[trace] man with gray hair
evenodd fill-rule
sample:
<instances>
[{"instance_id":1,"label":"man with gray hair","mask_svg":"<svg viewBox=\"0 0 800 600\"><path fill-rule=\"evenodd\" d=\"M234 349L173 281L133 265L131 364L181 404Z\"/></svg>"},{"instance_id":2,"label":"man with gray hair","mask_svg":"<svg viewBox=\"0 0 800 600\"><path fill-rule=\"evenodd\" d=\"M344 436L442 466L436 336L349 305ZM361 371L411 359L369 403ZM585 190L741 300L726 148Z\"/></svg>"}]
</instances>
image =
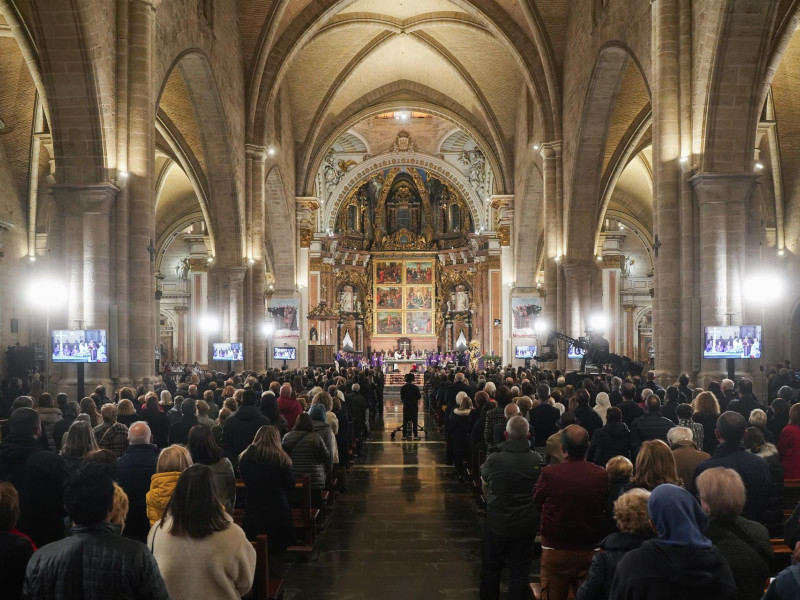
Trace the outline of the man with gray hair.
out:
<instances>
[{"instance_id":1,"label":"man with gray hair","mask_svg":"<svg viewBox=\"0 0 800 600\"><path fill-rule=\"evenodd\" d=\"M727 378L722 380L720 387L723 398L718 398L718 402L720 406L720 414L726 412L730 403L738 399L738 398L734 390L735 385L732 380Z\"/></svg>"},{"instance_id":2,"label":"man with gray hair","mask_svg":"<svg viewBox=\"0 0 800 600\"><path fill-rule=\"evenodd\" d=\"M507 424L509 420L515 416L520 415L520 409L514 402L510 402L503 410L504 422L497 423L495 426L493 435L494 439L494 446L489 449L492 450L496 450L498 445L504 442L507 431Z\"/></svg>"},{"instance_id":3,"label":"man with gray hair","mask_svg":"<svg viewBox=\"0 0 800 600\"><path fill-rule=\"evenodd\" d=\"M694 481L694 476L695 470L699 464L708 459L710 455L698 449L694 441L694 436L692 430L687 427L679 426L669 430L667 434L667 438L674 456L679 477L683 480L683 484L686 489L691 489Z\"/></svg>"},{"instance_id":4,"label":"man with gray hair","mask_svg":"<svg viewBox=\"0 0 800 600\"><path fill-rule=\"evenodd\" d=\"M530 449L528 438L530 426L524 417L517 415L511 417L505 425L505 436L507 440L502 446L501 451L489 455L481 470L481 476L488 486L487 510L481 554L482 558L480 592L481 599L499 598L500 577L504 564L509 564L509 598L526 598L529 568L533 557L534 543L539 526L540 516L531 499L543 465L541 457Z\"/></svg>"},{"instance_id":5,"label":"man with gray hair","mask_svg":"<svg viewBox=\"0 0 800 600\"><path fill-rule=\"evenodd\" d=\"M128 430L128 439L129 445L124 455L117 462L118 483L128 495L129 507L124 534L128 537L145 542L150 526L146 511L146 495L150 489L151 477L155 473L159 452L158 448L152 444L152 435L149 425L143 420L132 424Z\"/></svg>"}]
</instances>

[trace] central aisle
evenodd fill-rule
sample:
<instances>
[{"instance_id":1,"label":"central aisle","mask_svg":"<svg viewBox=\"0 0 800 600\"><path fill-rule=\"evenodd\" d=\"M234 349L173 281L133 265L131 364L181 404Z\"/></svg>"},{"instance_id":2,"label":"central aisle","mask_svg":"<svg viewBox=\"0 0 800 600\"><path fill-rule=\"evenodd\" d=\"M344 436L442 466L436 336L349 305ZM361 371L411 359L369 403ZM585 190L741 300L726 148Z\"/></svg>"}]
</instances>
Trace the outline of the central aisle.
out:
<instances>
[{"instance_id":1,"label":"central aisle","mask_svg":"<svg viewBox=\"0 0 800 600\"><path fill-rule=\"evenodd\" d=\"M310 563L292 563L285 581L287 600L313 599L386 600L416 598L475 599L478 595L482 522L471 504L468 486L458 483L453 467L445 465L445 443L434 427L417 442L403 442L399 432L393 442L389 433L402 422L402 407L397 396L390 396L387 389L385 404L385 427L379 423L364 451L348 475L348 490L338 497L334 513L317 544L317 550ZM424 424L426 415L420 405L420 422Z\"/></svg>"}]
</instances>

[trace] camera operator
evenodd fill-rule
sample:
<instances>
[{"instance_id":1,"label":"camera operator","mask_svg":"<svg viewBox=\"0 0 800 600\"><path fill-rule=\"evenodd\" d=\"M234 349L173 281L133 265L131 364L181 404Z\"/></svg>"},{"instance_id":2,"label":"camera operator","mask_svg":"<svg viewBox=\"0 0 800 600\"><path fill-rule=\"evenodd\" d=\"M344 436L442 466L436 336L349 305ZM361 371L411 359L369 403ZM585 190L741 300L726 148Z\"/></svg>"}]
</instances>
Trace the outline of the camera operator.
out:
<instances>
[{"instance_id":1,"label":"camera operator","mask_svg":"<svg viewBox=\"0 0 800 600\"><path fill-rule=\"evenodd\" d=\"M408 373L405 377L406 383L401 387L400 394L403 407L403 439L411 439L411 433L408 426L410 420L413 425L413 440L419 440L417 429L418 427L418 404L421 397L421 393L418 386L414 382L415 377L413 373Z\"/></svg>"}]
</instances>

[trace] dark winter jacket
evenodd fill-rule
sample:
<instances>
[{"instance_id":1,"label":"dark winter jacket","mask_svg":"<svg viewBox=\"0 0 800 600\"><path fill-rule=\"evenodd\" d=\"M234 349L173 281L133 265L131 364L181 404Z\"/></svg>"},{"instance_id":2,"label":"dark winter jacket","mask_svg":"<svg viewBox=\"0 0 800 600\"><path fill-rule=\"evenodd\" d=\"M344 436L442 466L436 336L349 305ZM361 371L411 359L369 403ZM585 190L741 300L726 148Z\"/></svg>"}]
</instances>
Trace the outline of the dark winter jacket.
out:
<instances>
[{"instance_id":1,"label":"dark winter jacket","mask_svg":"<svg viewBox=\"0 0 800 600\"><path fill-rule=\"evenodd\" d=\"M324 489L325 485L327 468L330 458L330 454L322 438L314 432L302 431L291 431L283 439L282 444L284 449L292 460L292 472L296 480L305 475L309 475L311 479L311 488L319 490Z\"/></svg>"},{"instance_id":2,"label":"dark winter jacket","mask_svg":"<svg viewBox=\"0 0 800 600\"><path fill-rule=\"evenodd\" d=\"M699 548L665 545L656 540L650 540L643 543L641 547L626 554L618 564L609 597L620 600L733 600L737 598L736 585L729 565L718 549L712 546L708 548Z\"/></svg>"},{"instance_id":3,"label":"dark winter jacket","mask_svg":"<svg viewBox=\"0 0 800 600\"><path fill-rule=\"evenodd\" d=\"M144 410L141 414L143 418L149 425L153 437L154 443L159 449L166 448L169 444L169 434L170 424L167 415L156 409L157 410Z\"/></svg>"},{"instance_id":4,"label":"dark winter jacket","mask_svg":"<svg viewBox=\"0 0 800 600\"><path fill-rule=\"evenodd\" d=\"M613 533L602 540L599 545L600 549L593 557L588 576L577 592L576 600L604 600L609 598L610 589L618 563L627 553L640 547L645 540L652 539L653 535L637 535L630 533Z\"/></svg>"},{"instance_id":5,"label":"dark winter jacket","mask_svg":"<svg viewBox=\"0 0 800 600\"><path fill-rule=\"evenodd\" d=\"M2 581L3 597L12 600L16 600L21 597L27 564L34 551L33 547L28 539L14 532L4 531L0 533L0 581Z\"/></svg>"},{"instance_id":6,"label":"dark winter jacket","mask_svg":"<svg viewBox=\"0 0 800 600\"><path fill-rule=\"evenodd\" d=\"M151 482L151 476L155 473L159 454L158 448L150 444L136 444L129 446L125 453L117 462L118 483L127 494L129 501L129 508L124 531L125 536L145 542L150 526L146 510L146 495L150 488Z\"/></svg>"},{"instance_id":7,"label":"dark winter jacket","mask_svg":"<svg viewBox=\"0 0 800 600\"><path fill-rule=\"evenodd\" d=\"M168 600L169 596L153 555L145 545L119 535L111 523L99 523L94 525L74 527L69 537L40 549L29 560L23 594L26 599L69 600L80 598L84 600L117 599Z\"/></svg>"},{"instance_id":8,"label":"dark winter jacket","mask_svg":"<svg viewBox=\"0 0 800 600\"><path fill-rule=\"evenodd\" d=\"M177 444L187 445L189 432L191 428L198 424L198 419L196 415L184 415L181 420L174 424L169 429L169 441L170 445Z\"/></svg>"},{"instance_id":9,"label":"dark winter jacket","mask_svg":"<svg viewBox=\"0 0 800 600\"><path fill-rule=\"evenodd\" d=\"M630 432L627 426L624 422L610 422L593 433L587 455L587 460L601 466L605 467L606 464L612 457L620 455L630 459Z\"/></svg>"},{"instance_id":10,"label":"dark winter jacket","mask_svg":"<svg viewBox=\"0 0 800 600\"><path fill-rule=\"evenodd\" d=\"M667 432L676 424L663 416L659 411L654 413L646 413L641 417L635 420L630 427L631 431L631 451L633 458L637 455L642 444L646 441L657 439L667 442Z\"/></svg>"},{"instance_id":11,"label":"dark winter jacket","mask_svg":"<svg viewBox=\"0 0 800 600\"><path fill-rule=\"evenodd\" d=\"M588 406L578 406L574 409L573 413L576 419L576 423L586 429L589 435L589 439L591 439L595 431L603 427L603 420L598 413Z\"/></svg>"},{"instance_id":12,"label":"dark winter jacket","mask_svg":"<svg viewBox=\"0 0 800 600\"><path fill-rule=\"evenodd\" d=\"M236 469L239 455L252 443L256 433L261 427L270 424L269 419L263 415L257 407L250 405L242 405L234 414L227 418L224 424L221 441L224 452Z\"/></svg>"},{"instance_id":13,"label":"dark winter jacket","mask_svg":"<svg viewBox=\"0 0 800 600\"><path fill-rule=\"evenodd\" d=\"M258 459L255 453L251 448L239 464L241 475L246 487L246 500L245 513L242 527L249 540L254 540L258 534L266 534L270 548L282 550L296 542L292 514L288 498L295 486L295 479L290 468L271 465Z\"/></svg>"},{"instance_id":14,"label":"dark winter jacket","mask_svg":"<svg viewBox=\"0 0 800 600\"><path fill-rule=\"evenodd\" d=\"M0 481L12 482L19 494L19 504L21 515L17 525L18 529L33 539L38 547L64 537L64 511L62 495L62 489L68 475L67 467L60 456L43 448L37 438L24 439L9 435L0 445Z\"/></svg>"},{"instance_id":15,"label":"dark winter jacket","mask_svg":"<svg viewBox=\"0 0 800 600\"><path fill-rule=\"evenodd\" d=\"M704 534L718 548L729 564L737 587L739 600L757 600L761 598L765 582L770 573L773 552L768 531L763 525L741 517L732 519L712 517Z\"/></svg>"},{"instance_id":16,"label":"dark winter jacket","mask_svg":"<svg viewBox=\"0 0 800 600\"><path fill-rule=\"evenodd\" d=\"M770 585L762 600L792 600L800 597L800 564L796 564L788 567L779 573L775 579Z\"/></svg>"},{"instance_id":17,"label":"dark winter jacket","mask_svg":"<svg viewBox=\"0 0 800 600\"><path fill-rule=\"evenodd\" d=\"M618 407L622 412L622 418L624 423L630 428L634 420L642 416L644 411L638 404L632 401L625 400L618 405Z\"/></svg>"},{"instance_id":18,"label":"dark winter jacket","mask_svg":"<svg viewBox=\"0 0 800 600\"><path fill-rule=\"evenodd\" d=\"M69 428L76 419L75 415L66 414L64 418L56 423L53 428L53 438L55 447L57 452L61 450L63 437L67 432Z\"/></svg>"},{"instance_id":19,"label":"dark winter jacket","mask_svg":"<svg viewBox=\"0 0 800 600\"><path fill-rule=\"evenodd\" d=\"M473 410L456 408L450 415L448 427L454 459L464 459L468 455L469 449L469 438L471 433L471 429L477 419L476 415L477 411Z\"/></svg>"},{"instance_id":20,"label":"dark winter jacket","mask_svg":"<svg viewBox=\"0 0 800 600\"><path fill-rule=\"evenodd\" d=\"M720 415L713 415L694 413L692 417L692 420L703 425L703 439L702 450L712 455L718 444L718 440L716 438L716 422Z\"/></svg>"},{"instance_id":21,"label":"dark winter jacket","mask_svg":"<svg viewBox=\"0 0 800 600\"><path fill-rule=\"evenodd\" d=\"M557 408L545 402L542 402L531 410L528 415L529 420L532 426L534 437L538 446L544 446L545 441L552 435L558 431L557 423L561 415Z\"/></svg>"}]
</instances>

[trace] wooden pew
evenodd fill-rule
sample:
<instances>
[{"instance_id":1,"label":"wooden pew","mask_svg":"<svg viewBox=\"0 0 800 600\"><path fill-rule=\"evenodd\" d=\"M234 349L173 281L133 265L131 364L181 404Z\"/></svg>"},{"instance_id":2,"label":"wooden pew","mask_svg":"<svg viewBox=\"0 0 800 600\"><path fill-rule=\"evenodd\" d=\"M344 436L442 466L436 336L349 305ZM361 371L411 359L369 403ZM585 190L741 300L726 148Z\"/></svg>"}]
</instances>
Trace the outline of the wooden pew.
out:
<instances>
[{"instance_id":1,"label":"wooden pew","mask_svg":"<svg viewBox=\"0 0 800 600\"><path fill-rule=\"evenodd\" d=\"M270 576L269 568L268 549L267 539L266 535L258 535L256 541L251 543L256 551L256 566L253 585L252 589L243 597L255 600L280 600L283 596L283 580L274 578Z\"/></svg>"},{"instance_id":2,"label":"wooden pew","mask_svg":"<svg viewBox=\"0 0 800 600\"><path fill-rule=\"evenodd\" d=\"M292 508L295 530L299 533L300 543L289 547L288 551L289 555L294 555L307 560L313 551L316 540L316 523L320 513L319 509L312 508L310 476L305 475L296 484L294 498L289 500Z\"/></svg>"}]
</instances>

